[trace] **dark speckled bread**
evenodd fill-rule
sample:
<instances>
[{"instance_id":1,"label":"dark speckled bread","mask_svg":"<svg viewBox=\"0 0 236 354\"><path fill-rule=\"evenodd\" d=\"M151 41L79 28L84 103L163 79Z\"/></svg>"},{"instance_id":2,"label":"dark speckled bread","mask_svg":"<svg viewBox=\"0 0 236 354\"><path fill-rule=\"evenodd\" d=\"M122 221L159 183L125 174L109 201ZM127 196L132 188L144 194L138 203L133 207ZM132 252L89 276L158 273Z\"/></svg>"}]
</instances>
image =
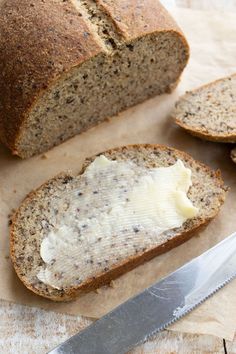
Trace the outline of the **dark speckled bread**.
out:
<instances>
[{"instance_id":1,"label":"dark speckled bread","mask_svg":"<svg viewBox=\"0 0 236 354\"><path fill-rule=\"evenodd\" d=\"M179 99L173 112L172 115L176 123L193 135L201 138L207 140L225 143L236 143L236 74L215 81L188 92Z\"/></svg>"},{"instance_id":2,"label":"dark speckled bread","mask_svg":"<svg viewBox=\"0 0 236 354\"><path fill-rule=\"evenodd\" d=\"M45 0L8 0L2 2L0 6L0 130L0 138L16 155L25 158L45 151L71 137L86 130L125 109L155 95L171 91L176 85L189 57L188 45L181 31L167 12L157 0Z\"/></svg>"},{"instance_id":3,"label":"dark speckled bread","mask_svg":"<svg viewBox=\"0 0 236 354\"><path fill-rule=\"evenodd\" d=\"M44 239L54 227L55 216L61 220L63 216L62 210L67 209L72 201L72 194L76 191L77 199L74 218L78 218L81 212L81 206L79 198L83 193L78 191L82 190L83 173L96 157L87 159L79 175L75 176L64 174L60 175L49 181L27 196L13 217L11 229L11 258L17 274L25 286L37 294L55 301L71 300L82 292L90 291L108 283L113 279L142 263L188 240L195 231L215 217L224 201L226 192L219 172L214 172L185 153L172 148L156 145L134 145L110 150L102 154L111 160L131 162L145 170L155 167L167 167L172 165L179 159L192 171L192 185L188 192L188 197L195 207L199 208L199 213L193 218L189 219L180 227L165 231L160 235L156 235L155 230L153 239L147 232L143 234L134 228L128 238L122 234L116 235L108 234L108 241L104 248L102 235L98 237L90 234L82 242L80 246L82 251L75 258L71 257L71 263L74 281L80 279L77 285L71 284L57 289L40 281L37 276L41 267L45 265L40 255L40 248ZM88 211L96 214L95 201L98 196L97 191L93 189L93 201L89 207ZM62 272L58 272L57 276L63 276ZM91 275L82 277L85 272ZM98 185L91 186L91 188L98 188ZM76 263L79 258L80 268ZM68 239L73 235L69 234Z\"/></svg>"}]
</instances>

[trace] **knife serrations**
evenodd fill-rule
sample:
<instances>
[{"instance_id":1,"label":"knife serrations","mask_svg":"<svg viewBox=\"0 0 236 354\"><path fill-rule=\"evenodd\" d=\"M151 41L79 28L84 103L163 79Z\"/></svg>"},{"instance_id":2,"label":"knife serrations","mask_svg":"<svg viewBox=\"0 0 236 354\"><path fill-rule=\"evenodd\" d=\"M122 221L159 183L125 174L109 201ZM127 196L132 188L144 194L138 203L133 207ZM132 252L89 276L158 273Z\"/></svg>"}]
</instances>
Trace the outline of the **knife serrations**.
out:
<instances>
[{"instance_id":1,"label":"knife serrations","mask_svg":"<svg viewBox=\"0 0 236 354\"><path fill-rule=\"evenodd\" d=\"M212 295L226 284L236 277L236 233L230 236L209 250L158 282L138 295L132 298L109 313L81 332L77 334L49 353L52 354L118 354L125 353L137 345L143 342L153 335L162 330L188 313Z\"/></svg>"}]
</instances>

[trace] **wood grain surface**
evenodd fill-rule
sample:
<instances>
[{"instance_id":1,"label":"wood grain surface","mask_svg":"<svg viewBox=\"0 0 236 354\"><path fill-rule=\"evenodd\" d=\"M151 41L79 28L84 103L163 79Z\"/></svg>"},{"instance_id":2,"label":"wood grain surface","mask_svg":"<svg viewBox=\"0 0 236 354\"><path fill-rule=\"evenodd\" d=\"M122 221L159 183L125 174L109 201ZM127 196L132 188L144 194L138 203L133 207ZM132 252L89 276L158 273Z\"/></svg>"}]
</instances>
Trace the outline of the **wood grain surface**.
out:
<instances>
[{"instance_id":1,"label":"wood grain surface","mask_svg":"<svg viewBox=\"0 0 236 354\"><path fill-rule=\"evenodd\" d=\"M9 303L2 301L0 303L0 354L10 354L43 354L90 324L89 320L84 318L59 314L38 309ZM190 354L225 353L222 340L211 336L202 335L178 334L167 331L164 331L148 342L132 351L128 354ZM226 342L228 353L236 353L236 337L234 343Z\"/></svg>"},{"instance_id":2,"label":"wood grain surface","mask_svg":"<svg viewBox=\"0 0 236 354\"><path fill-rule=\"evenodd\" d=\"M89 319L48 312L38 309L9 303L4 301L0 301L0 354L16 354L21 353L28 354L43 354L65 340L69 337L87 326L91 323ZM180 334L164 331L154 338L131 352L133 354L173 354L178 353L185 354L228 353L232 354L236 353L236 335L233 342L224 342L220 339L212 336L200 335ZM176 0L177 5L183 7L188 7L207 10L211 9L222 10L222 9L236 11L236 0Z\"/></svg>"}]
</instances>

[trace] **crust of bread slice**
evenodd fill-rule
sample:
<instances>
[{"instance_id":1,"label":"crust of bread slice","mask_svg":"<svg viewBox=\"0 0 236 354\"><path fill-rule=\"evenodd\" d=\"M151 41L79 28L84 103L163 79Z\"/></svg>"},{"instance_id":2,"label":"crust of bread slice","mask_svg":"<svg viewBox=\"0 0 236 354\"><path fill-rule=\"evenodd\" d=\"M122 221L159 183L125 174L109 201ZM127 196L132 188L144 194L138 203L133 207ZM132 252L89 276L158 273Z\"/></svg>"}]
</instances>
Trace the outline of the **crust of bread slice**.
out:
<instances>
[{"instance_id":1,"label":"crust of bread slice","mask_svg":"<svg viewBox=\"0 0 236 354\"><path fill-rule=\"evenodd\" d=\"M236 143L236 129L228 132L224 131L218 132L217 130L213 131L208 127L207 116L201 122L204 126L204 127L193 125L184 121L184 115L186 112L184 109L184 101L193 102L194 105L193 97L201 93L206 90L212 90L211 94L214 97L216 87L222 84L227 81L236 80L236 74L216 80L212 82L206 84L191 91L186 92L177 102L174 110L171 115L173 119L177 125L184 129L192 135L208 141L227 143ZM229 94L233 96L236 94L229 90ZM204 101L201 105L201 109L204 109ZM224 118L222 115L222 123L226 123ZM232 117L236 122L236 116ZM180 105L183 105L181 110ZM236 96L235 101L236 103ZM217 104L216 107L217 110ZM197 118L197 112L196 115Z\"/></svg>"},{"instance_id":2,"label":"crust of bread slice","mask_svg":"<svg viewBox=\"0 0 236 354\"><path fill-rule=\"evenodd\" d=\"M110 150L103 153L106 157L111 159L124 160L131 159L138 164L144 164L147 168L172 165L177 159L181 159L187 167L191 168L193 185L190 190L188 195L195 205L202 208L199 216L193 219L187 220L182 227L174 230L174 236L167 238L166 242L158 246L139 253L114 265L107 271L102 271L77 286L73 286L59 290L51 287L40 282L34 282L27 272L27 268L31 267L37 252L39 253L39 247L34 250L31 254L24 254L24 250L27 243L31 240L35 242L41 237L40 233L32 235L29 230L28 223L32 222L29 211L36 210L37 203L41 202L43 198L51 198L62 186L72 183L77 177L67 173L61 174L50 180L34 191L27 196L13 216L10 234L10 252L13 265L18 276L27 288L37 294L55 301L66 301L74 299L83 292L88 292L109 283L114 279L141 264L177 246L186 241L201 228L207 225L210 220L215 217L219 210L225 199L227 189L224 185L221 176L220 171L213 171L202 163L198 162L184 152L164 146L163 145L132 145ZM80 173L81 175L86 167L93 161L96 156L86 160ZM36 269L38 264L35 265Z\"/></svg>"}]
</instances>

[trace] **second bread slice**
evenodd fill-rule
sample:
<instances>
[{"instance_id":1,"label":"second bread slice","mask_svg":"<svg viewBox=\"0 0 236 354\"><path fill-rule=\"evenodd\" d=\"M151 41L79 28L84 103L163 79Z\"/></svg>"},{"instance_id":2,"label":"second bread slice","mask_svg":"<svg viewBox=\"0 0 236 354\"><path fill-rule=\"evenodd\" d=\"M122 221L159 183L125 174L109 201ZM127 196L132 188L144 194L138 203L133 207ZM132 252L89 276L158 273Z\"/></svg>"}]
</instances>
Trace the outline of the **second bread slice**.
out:
<instances>
[{"instance_id":1,"label":"second bread slice","mask_svg":"<svg viewBox=\"0 0 236 354\"><path fill-rule=\"evenodd\" d=\"M236 142L236 74L225 78L223 78L186 93L177 103L172 115L177 124L192 134L206 140L221 142Z\"/></svg>"}]
</instances>

